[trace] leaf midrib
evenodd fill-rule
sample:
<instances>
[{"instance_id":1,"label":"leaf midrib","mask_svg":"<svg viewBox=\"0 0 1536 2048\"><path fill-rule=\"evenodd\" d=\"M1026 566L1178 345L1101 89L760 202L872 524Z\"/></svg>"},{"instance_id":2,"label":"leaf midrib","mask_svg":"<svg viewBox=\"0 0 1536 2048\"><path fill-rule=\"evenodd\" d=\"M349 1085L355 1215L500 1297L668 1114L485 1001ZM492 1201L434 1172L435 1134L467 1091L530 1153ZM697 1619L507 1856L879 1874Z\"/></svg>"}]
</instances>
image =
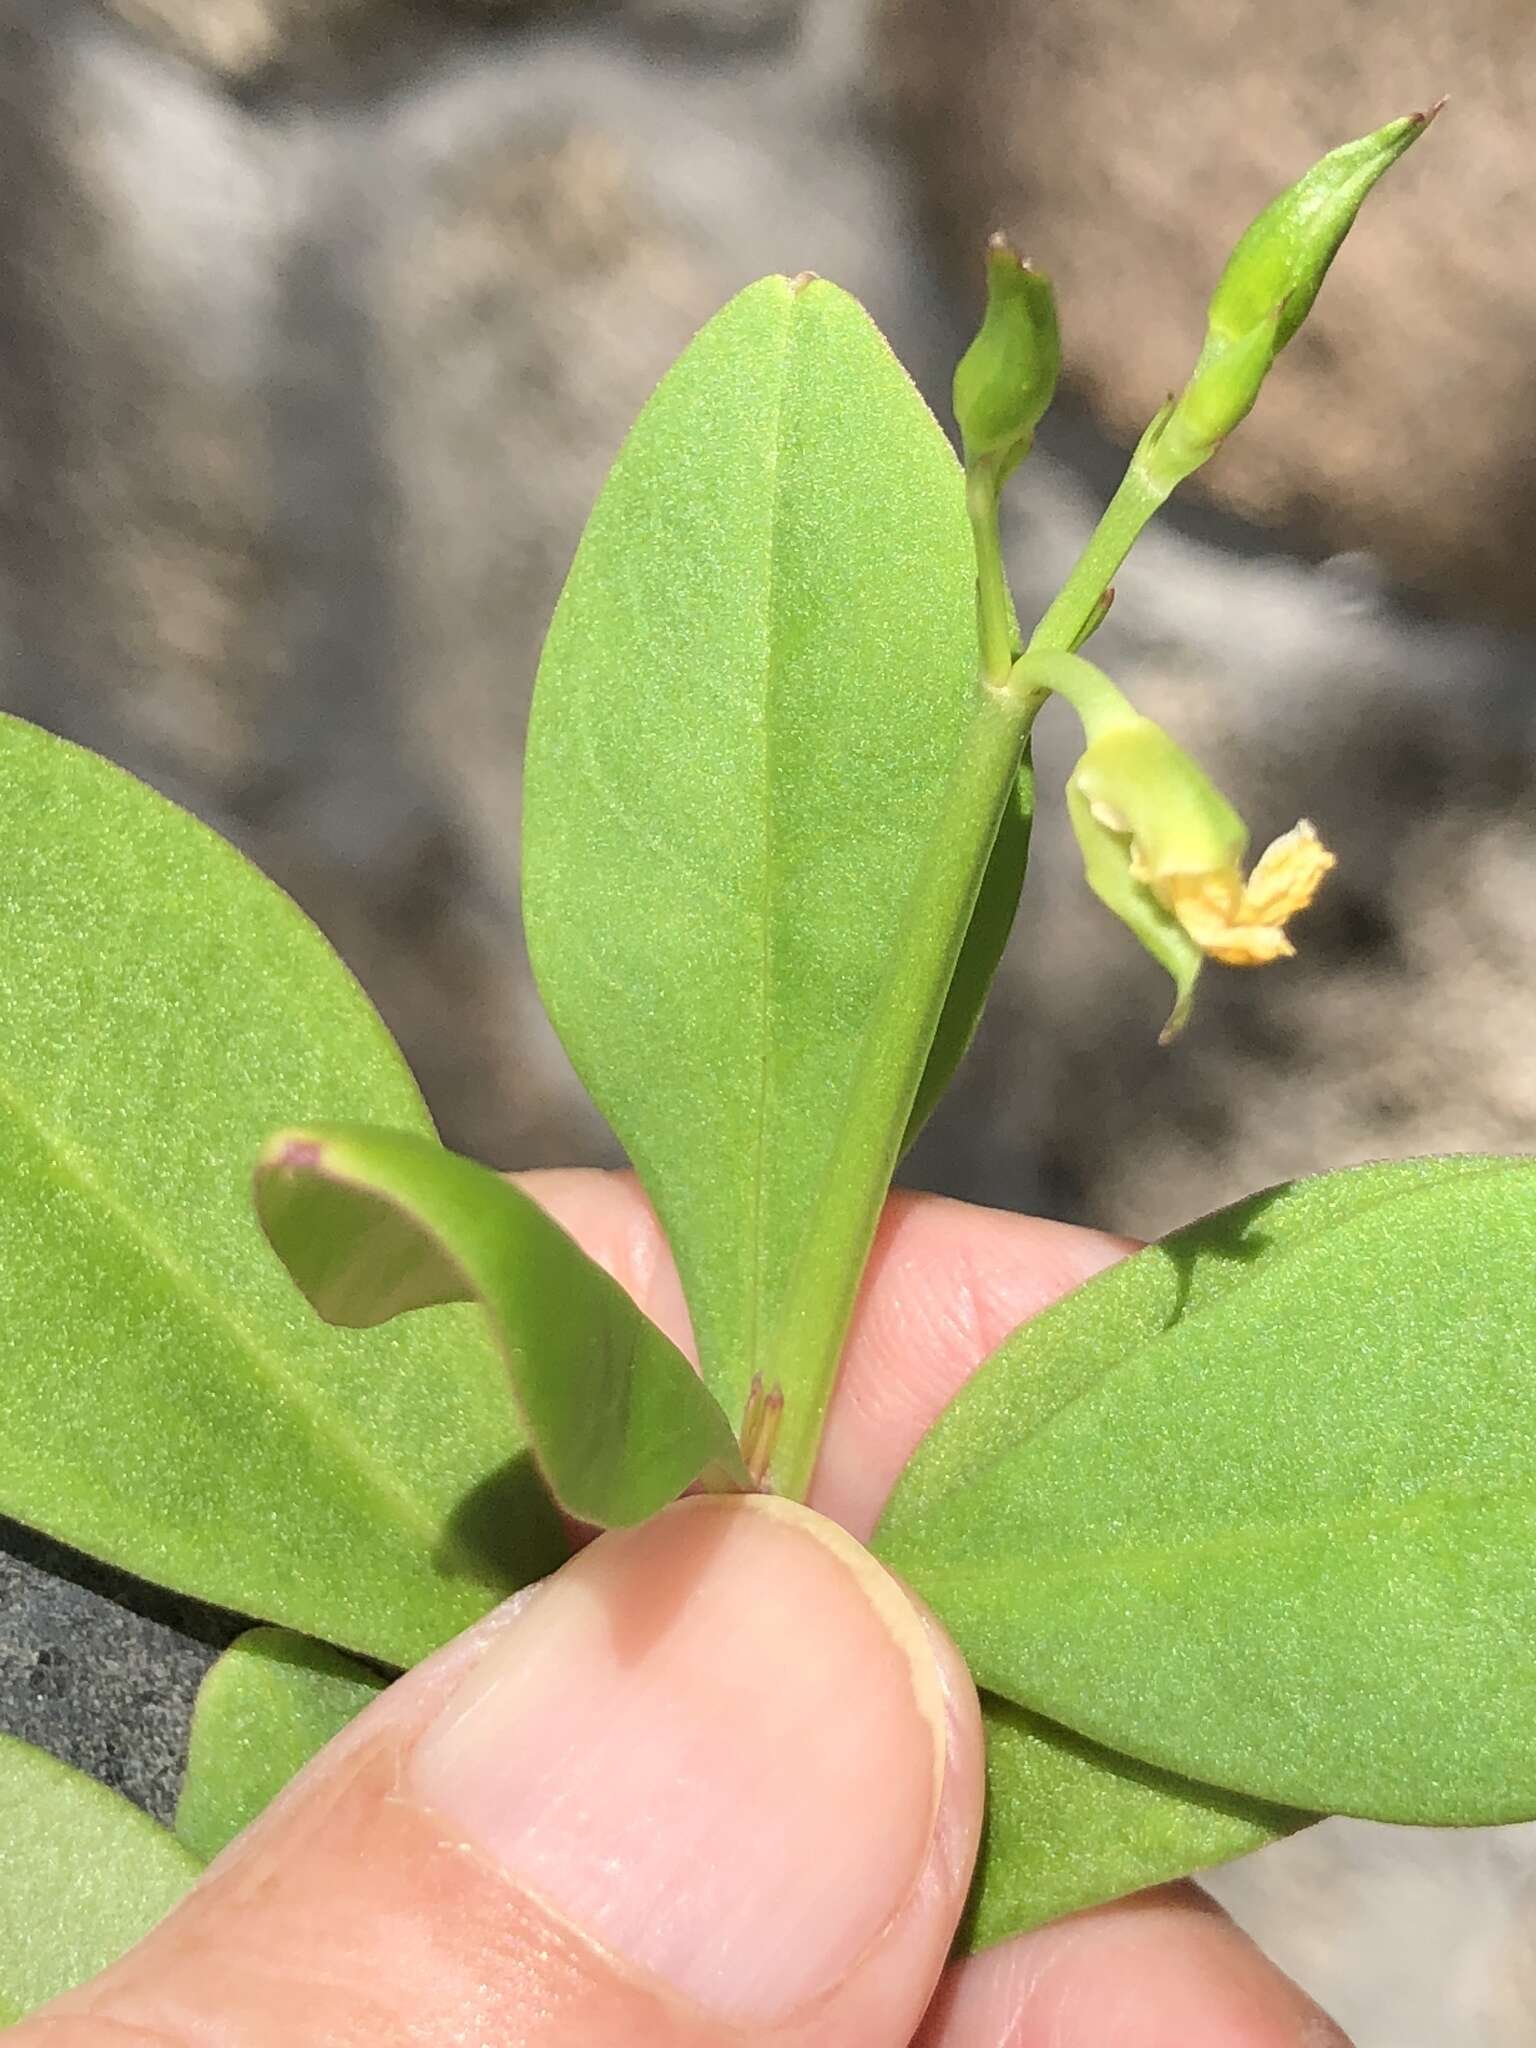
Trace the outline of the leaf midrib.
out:
<instances>
[{"instance_id":1,"label":"leaf midrib","mask_svg":"<svg viewBox=\"0 0 1536 2048\"><path fill-rule=\"evenodd\" d=\"M465 1575L477 1583L488 1583L424 1503L400 1484L398 1477L381 1466L373 1452L334 1413L316 1400L314 1388L293 1377L231 1310L148 1225L144 1217L96 1178L87 1155L67 1136L51 1127L34 1105L0 1073L0 1103L35 1136L78 1190L109 1213L145 1254L147 1263L163 1270L176 1288L209 1319L227 1331L237 1348L267 1383L286 1399L317 1440L325 1442L352 1464L379 1500L388 1506L392 1518L432 1552L454 1558Z\"/></svg>"},{"instance_id":2,"label":"leaf midrib","mask_svg":"<svg viewBox=\"0 0 1536 2048\"><path fill-rule=\"evenodd\" d=\"M1397 1502L1334 1517L1252 1522L1177 1540L1078 1550L1045 1560L1020 1552L927 1566L913 1553L892 1560L926 1591L934 1586L1000 1578L1005 1571L1030 1588L1066 1579L1106 1573L1151 1574L1174 1565L1214 1560L1235 1552L1276 1552L1327 1536L1354 1535L1426 1521L1443 1512L1449 1517L1510 1501L1522 1501L1536 1515L1536 1474L1529 1474L1523 1484L1455 1492L1441 1488Z\"/></svg>"},{"instance_id":3,"label":"leaf midrib","mask_svg":"<svg viewBox=\"0 0 1536 2048\"><path fill-rule=\"evenodd\" d=\"M1239 1295L1314 1248L1321 1238L1394 1204L1441 1194L1447 1186L1469 1186L1513 1168L1531 1165L1528 1158L1489 1159L1486 1168L1461 1174L1444 1183L1417 1181L1409 1185L1391 1187L1355 1207L1345 1219L1323 1220L1298 1230L1268 1262L1255 1261L1248 1269L1181 1313L1176 1323L1139 1335L995 1456L970 1462L958 1476L949 1476L942 1492L925 1497L911 1522L892 1521L892 1528L905 1528L919 1534L927 1520L982 1483L1007 1470L1020 1452L1054 1430L1060 1421L1114 1377L1141 1362L1174 1335L1227 1309ZM1012 1342L1013 1336L1023 1334L1022 1353L1039 1344L1040 1319L1027 1320L978 1370L986 1370ZM1164 1245L1151 1245L1141 1257L1164 1250ZM1026 1355L1014 1369L1029 1370Z\"/></svg>"},{"instance_id":4,"label":"leaf midrib","mask_svg":"<svg viewBox=\"0 0 1536 2048\"><path fill-rule=\"evenodd\" d=\"M768 475L768 508L764 568L762 717L762 893L759 905L760 928L759 1081L748 1243L749 1296L743 1381L739 1396L745 1401L760 1364L764 1339L766 1164L773 1092L772 1027L774 975L773 941L775 885L773 811L774 770L772 736L776 676L780 663L775 601L783 496L783 432L801 297L792 290L772 414Z\"/></svg>"}]
</instances>

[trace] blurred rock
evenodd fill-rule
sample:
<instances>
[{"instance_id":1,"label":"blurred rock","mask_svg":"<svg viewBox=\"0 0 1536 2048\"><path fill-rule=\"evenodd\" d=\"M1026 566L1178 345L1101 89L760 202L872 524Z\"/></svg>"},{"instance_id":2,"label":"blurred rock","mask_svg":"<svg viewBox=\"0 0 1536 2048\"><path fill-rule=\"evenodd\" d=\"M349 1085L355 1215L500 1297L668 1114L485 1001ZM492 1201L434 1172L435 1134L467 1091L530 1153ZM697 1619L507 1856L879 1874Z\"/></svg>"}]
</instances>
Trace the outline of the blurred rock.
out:
<instances>
[{"instance_id":1,"label":"blurred rock","mask_svg":"<svg viewBox=\"0 0 1536 2048\"><path fill-rule=\"evenodd\" d=\"M13 204L0 223L0 280L7 320L0 360L0 431L9 455L0 479L0 612L9 646L0 703L110 754L210 820L303 898L408 1037L420 1034L424 1080L462 1076L507 969L461 913L453 835L412 779L394 723L386 539L391 495L361 391L367 348L351 286L351 124L258 118L69 0L9 10L0 145ZM435 1027L447 1002L466 1019L455 1044L421 1028L424 979L432 986Z\"/></svg>"},{"instance_id":2,"label":"blurred rock","mask_svg":"<svg viewBox=\"0 0 1536 2048\"><path fill-rule=\"evenodd\" d=\"M1280 7L1263 0L1171 0L1129 9L1115 0L1081 0L1066 10L1031 0L882 0L885 69L895 122L911 139L956 278L979 294L977 252L988 229L1003 226L1061 287L1067 371L1101 422L1129 443L1195 359L1207 299L1227 250L1256 211L1327 148L1450 93L1445 119L1372 196L1312 315L1241 433L1201 477L1200 488L1244 515L1291 528L1314 550L1368 550L1393 576L1451 606L1532 618L1536 592L1526 568L1536 541L1536 470L1529 447L1530 337L1536 322L1536 284L1519 256L1536 162L1526 90L1529 14L1513 0L1471 0L1451 10L1427 0L1371 0L1345 9L1321 0Z\"/></svg>"},{"instance_id":3,"label":"blurred rock","mask_svg":"<svg viewBox=\"0 0 1536 2048\"><path fill-rule=\"evenodd\" d=\"M412 30L420 16L411 0L104 0L131 27L158 41L179 57L208 70L230 86L249 86L331 69L340 57L355 62L367 54L367 45L385 46Z\"/></svg>"},{"instance_id":4,"label":"blurred rock","mask_svg":"<svg viewBox=\"0 0 1536 2048\"><path fill-rule=\"evenodd\" d=\"M236 91L313 88L346 96L399 77L447 37L542 15L598 18L617 11L633 29L684 47L696 42L719 48L753 48L782 41L796 26L805 0L100 0L129 26Z\"/></svg>"},{"instance_id":5,"label":"blurred rock","mask_svg":"<svg viewBox=\"0 0 1536 2048\"><path fill-rule=\"evenodd\" d=\"M796 27L804 10L804 0L613 0L630 24L654 34L683 39L703 38L720 46L755 47L785 39Z\"/></svg>"},{"instance_id":6,"label":"blurred rock","mask_svg":"<svg viewBox=\"0 0 1536 2048\"><path fill-rule=\"evenodd\" d=\"M9 10L5 21L0 152L11 203L0 220L0 284L6 320L0 355L0 426L7 454L0 480L0 604L10 648L0 688L5 706L111 752L210 814L226 819L293 738L274 629L274 466L265 404L273 366L260 341L275 308L274 266L299 178L238 115L100 24L90 9L50 4Z\"/></svg>"},{"instance_id":7,"label":"blurred rock","mask_svg":"<svg viewBox=\"0 0 1536 2048\"><path fill-rule=\"evenodd\" d=\"M1361 2048L1517 2048L1531 2039L1536 2008L1536 1914L1536 1828L1428 1831L1335 1819L1291 1837L1208 1878L1207 1887L1275 1960L1315 1994ZM1444 1918L1449 1897L1455 1900L1454 1933Z\"/></svg>"}]
</instances>

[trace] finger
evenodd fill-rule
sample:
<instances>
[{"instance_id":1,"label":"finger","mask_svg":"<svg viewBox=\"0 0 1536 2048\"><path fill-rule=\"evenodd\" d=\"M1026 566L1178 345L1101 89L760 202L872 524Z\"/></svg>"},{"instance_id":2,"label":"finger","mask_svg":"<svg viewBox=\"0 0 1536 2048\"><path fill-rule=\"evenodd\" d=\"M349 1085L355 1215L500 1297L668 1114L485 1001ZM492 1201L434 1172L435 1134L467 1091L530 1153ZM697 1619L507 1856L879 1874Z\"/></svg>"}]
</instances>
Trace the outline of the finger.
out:
<instances>
[{"instance_id":1,"label":"finger","mask_svg":"<svg viewBox=\"0 0 1536 2048\"><path fill-rule=\"evenodd\" d=\"M17 2048L406 2048L505 2042L524 2048L836 2048L907 2044L939 1977L968 1884L981 1806L981 1738L975 1693L953 1648L852 1538L806 1508L759 1497L687 1500L639 1528L603 1536L561 1572L384 1695L229 1851L139 1950L13 2033Z\"/></svg>"},{"instance_id":2,"label":"finger","mask_svg":"<svg viewBox=\"0 0 1536 2048\"><path fill-rule=\"evenodd\" d=\"M1349 2048L1343 2033L1293 1982L1280 1973L1218 1907L1191 1884L1171 1885L1055 1923L950 1968L916 2039L915 2048L1147 2048Z\"/></svg>"},{"instance_id":3,"label":"finger","mask_svg":"<svg viewBox=\"0 0 1536 2048\"><path fill-rule=\"evenodd\" d=\"M927 1428L978 1364L1015 1326L1135 1247L1129 1239L898 1192L886 1206L855 1315L812 1494L817 1506L862 1536L871 1529L887 1492ZM1194 1886L1173 1886L1075 1916L956 1966L947 1975L921 2041L924 2048L1090 2048L1111 2040L1133 2048L1194 2048L1221 2042L1235 2048L1327 2048L1344 2037ZM633 1176L577 1171L527 1175L525 1183L686 1349L689 1341L686 1307L658 1225Z\"/></svg>"},{"instance_id":4,"label":"finger","mask_svg":"<svg viewBox=\"0 0 1536 2048\"><path fill-rule=\"evenodd\" d=\"M1051 1221L1013 1215L946 1199L897 1191L886 1205L867 1267L810 1496L816 1506L861 1537L871 1534L887 1495L929 1428L978 1366L1016 1326L1136 1247L1130 1240Z\"/></svg>"},{"instance_id":5,"label":"finger","mask_svg":"<svg viewBox=\"0 0 1536 2048\"><path fill-rule=\"evenodd\" d=\"M817 1507L863 1538L871 1532L886 1495L927 1429L985 1356L1017 1325L1135 1247L1130 1240L1045 1220L1015 1216L933 1196L896 1192L886 1206L860 1293L810 1498ZM686 1305L659 1226L633 1177L580 1169L521 1175L520 1182L630 1291L644 1311L692 1355Z\"/></svg>"}]
</instances>

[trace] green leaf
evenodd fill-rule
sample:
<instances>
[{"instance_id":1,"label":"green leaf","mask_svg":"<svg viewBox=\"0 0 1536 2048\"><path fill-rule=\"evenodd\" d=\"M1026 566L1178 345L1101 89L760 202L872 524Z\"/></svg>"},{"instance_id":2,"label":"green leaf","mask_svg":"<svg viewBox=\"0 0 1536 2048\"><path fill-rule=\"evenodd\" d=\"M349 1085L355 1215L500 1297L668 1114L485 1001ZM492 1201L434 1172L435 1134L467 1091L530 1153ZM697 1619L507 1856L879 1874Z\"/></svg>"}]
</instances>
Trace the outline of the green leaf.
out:
<instances>
[{"instance_id":1,"label":"green leaf","mask_svg":"<svg viewBox=\"0 0 1536 2048\"><path fill-rule=\"evenodd\" d=\"M30 1745L0 1735L0 2024L8 2025L106 1968L163 1917L198 1877L201 1863L170 1834L121 1796Z\"/></svg>"},{"instance_id":2,"label":"green leaf","mask_svg":"<svg viewBox=\"0 0 1536 2048\"><path fill-rule=\"evenodd\" d=\"M409 1310L474 1299L485 1309L535 1454L555 1495L571 1514L605 1527L639 1523L702 1476L717 1487L748 1483L728 1422L683 1355L643 1316L626 1292L523 1192L493 1172L417 1136L355 1127L310 1126L273 1137L257 1170L257 1206L265 1230L299 1287L326 1321L367 1328Z\"/></svg>"},{"instance_id":3,"label":"green leaf","mask_svg":"<svg viewBox=\"0 0 1536 2048\"><path fill-rule=\"evenodd\" d=\"M945 1409L899 1477L871 1544L876 1553L893 1560L897 1549L920 1540L921 1528L941 1520L998 1458L1024 1442L1152 1336L1200 1314L1250 1277L1256 1262L1294 1248L1382 1200L1512 1163L1470 1155L1371 1165L1282 1184L1215 1213L1115 1264L1010 1334Z\"/></svg>"},{"instance_id":4,"label":"green leaf","mask_svg":"<svg viewBox=\"0 0 1536 2048\"><path fill-rule=\"evenodd\" d=\"M200 1687L191 1729L186 1773L176 1812L176 1837L206 1863L256 1818L309 1760L383 1690L388 1681L328 1646L283 1630L263 1628L244 1634L215 1662Z\"/></svg>"},{"instance_id":5,"label":"green leaf","mask_svg":"<svg viewBox=\"0 0 1536 2048\"><path fill-rule=\"evenodd\" d=\"M1252 1199L1140 1255L1013 1335L955 1404L899 1485L874 1547L945 1619L982 1685L1098 1742L1173 1771L1282 1804L1407 1822L1484 1823L1536 1816L1536 1582L1528 1568L1536 1527L1536 1168L1530 1162L1458 1160L1364 1169Z\"/></svg>"},{"instance_id":6,"label":"green leaf","mask_svg":"<svg viewBox=\"0 0 1536 2048\"><path fill-rule=\"evenodd\" d=\"M904 908L973 704L977 663L973 560L960 470L942 433L862 309L828 283L769 279L739 295L694 341L644 410L595 508L547 640L530 727L525 800L525 911L531 954L548 1009L574 1062L634 1159L662 1218L684 1279L706 1380L738 1419L756 1378L784 1389L786 1442L835 1350L910 1104L871 1120L859 1097L872 1010L904 931ZM785 1322L789 1274L810 1242L828 1281ZM933 1027L916 1005L910 1026L919 1073ZM835 1155L844 1219L827 1223L827 1180ZM946 1043L939 1071L969 1035L962 1023Z\"/></svg>"},{"instance_id":7,"label":"green leaf","mask_svg":"<svg viewBox=\"0 0 1536 2048\"><path fill-rule=\"evenodd\" d=\"M519 1434L499 1358L469 1310L371 1336L341 1335L318 1326L265 1246L249 1205L249 1166L273 1125L310 1116L377 1119L426 1133L431 1126L397 1050L354 981L298 910L218 837L104 761L11 719L0 719L0 1381L0 1510L147 1578L403 1665L419 1657L561 1557L560 1530Z\"/></svg>"},{"instance_id":8,"label":"green leaf","mask_svg":"<svg viewBox=\"0 0 1536 2048\"><path fill-rule=\"evenodd\" d=\"M987 1744L987 1808L975 1878L961 1936L966 1948L979 1949L1056 1918L1233 1859L1308 1824L1317 1816L1255 1801L1167 1773L1100 1747L1009 1702L983 1693L982 1708Z\"/></svg>"}]
</instances>

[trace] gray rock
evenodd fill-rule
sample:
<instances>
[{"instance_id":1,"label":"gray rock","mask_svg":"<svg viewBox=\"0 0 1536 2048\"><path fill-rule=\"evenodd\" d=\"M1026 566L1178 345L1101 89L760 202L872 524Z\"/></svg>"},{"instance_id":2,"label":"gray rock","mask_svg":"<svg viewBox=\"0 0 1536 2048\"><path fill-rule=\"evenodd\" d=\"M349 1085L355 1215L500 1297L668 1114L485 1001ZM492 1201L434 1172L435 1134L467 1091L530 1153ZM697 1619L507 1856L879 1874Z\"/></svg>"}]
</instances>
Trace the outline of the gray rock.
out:
<instances>
[{"instance_id":1,"label":"gray rock","mask_svg":"<svg viewBox=\"0 0 1536 2048\"><path fill-rule=\"evenodd\" d=\"M633 31L683 49L742 50L781 45L796 29L805 0L100 0L130 28L237 93L322 92L346 97L398 85L448 39L469 38L476 29L493 31L531 16L597 17L618 12Z\"/></svg>"},{"instance_id":2,"label":"gray rock","mask_svg":"<svg viewBox=\"0 0 1536 2048\"><path fill-rule=\"evenodd\" d=\"M1471 2048L1516 2048L1530 2040L1536 2007L1536 1953L1531 1938L1536 1892L1536 1830L1528 1826L1492 1831L1426 1831L1335 1819L1300 1833L1206 1879L1206 1886L1279 1964L1315 1993L1360 2048L1442 2048L1452 2042Z\"/></svg>"},{"instance_id":3,"label":"gray rock","mask_svg":"<svg viewBox=\"0 0 1536 2048\"><path fill-rule=\"evenodd\" d=\"M366 401L371 345L356 287L357 250L367 232L372 129L364 117L256 114L99 20L92 7L51 5L12 13L3 144L11 189L31 196L0 223L8 343L0 351L0 414L9 457L0 487L7 546L0 561L0 619L9 649L0 703L108 753L214 822L303 900L363 976L404 1039L415 1040L446 1126L494 1151L511 1143L480 1080L511 964L510 932L488 929L454 825L413 772L396 713L401 693L391 525L394 484ZM465 1020L451 1043L440 1030L444 1007Z\"/></svg>"},{"instance_id":4,"label":"gray rock","mask_svg":"<svg viewBox=\"0 0 1536 2048\"><path fill-rule=\"evenodd\" d=\"M804 10L804 0L616 0L627 23L640 31L674 40L699 40L719 47L755 49L784 42L797 28Z\"/></svg>"},{"instance_id":5,"label":"gray rock","mask_svg":"<svg viewBox=\"0 0 1536 2048\"><path fill-rule=\"evenodd\" d=\"M110 1571L20 1526L0 1519L0 1729L62 1757L133 1800L168 1825L172 1818L185 1757L186 1733L195 1691L208 1665L243 1626L237 1619Z\"/></svg>"},{"instance_id":6,"label":"gray rock","mask_svg":"<svg viewBox=\"0 0 1536 2048\"><path fill-rule=\"evenodd\" d=\"M176 56L213 74L221 82L236 89L296 82L344 82L341 66L363 64L371 74L378 56L397 59L413 51L419 34L429 29L413 0L105 0L105 4L131 28L162 45Z\"/></svg>"}]
</instances>

